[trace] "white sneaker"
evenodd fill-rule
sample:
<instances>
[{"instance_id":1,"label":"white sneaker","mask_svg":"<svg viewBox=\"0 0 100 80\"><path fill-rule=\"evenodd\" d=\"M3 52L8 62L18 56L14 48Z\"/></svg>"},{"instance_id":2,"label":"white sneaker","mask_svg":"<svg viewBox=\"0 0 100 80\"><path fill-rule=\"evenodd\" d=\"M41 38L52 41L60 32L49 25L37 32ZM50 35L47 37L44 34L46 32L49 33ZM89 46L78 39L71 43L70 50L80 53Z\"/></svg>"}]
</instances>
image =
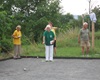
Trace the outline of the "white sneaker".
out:
<instances>
[{"instance_id":1,"label":"white sneaker","mask_svg":"<svg viewBox=\"0 0 100 80\"><path fill-rule=\"evenodd\" d=\"M89 57L89 55L85 55L88 57Z\"/></svg>"},{"instance_id":2,"label":"white sneaker","mask_svg":"<svg viewBox=\"0 0 100 80\"><path fill-rule=\"evenodd\" d=\"M82 57L85 57L85 55L82 55Z\"/></svg>"}]
</instances>

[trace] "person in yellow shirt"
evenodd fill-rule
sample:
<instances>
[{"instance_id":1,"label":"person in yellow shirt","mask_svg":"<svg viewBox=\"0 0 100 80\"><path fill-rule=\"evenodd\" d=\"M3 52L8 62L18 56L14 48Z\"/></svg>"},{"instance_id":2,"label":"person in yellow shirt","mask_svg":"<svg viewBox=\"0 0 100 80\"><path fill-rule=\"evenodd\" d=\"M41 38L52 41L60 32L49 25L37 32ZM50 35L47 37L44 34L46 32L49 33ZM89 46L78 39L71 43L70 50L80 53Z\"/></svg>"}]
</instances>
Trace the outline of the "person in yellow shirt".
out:
<instances>
[{"instance_id":1,"label":"person in yellow shirt","mask_svg":"<svg viewBox=\"0 0 100 80\"><path fill-rule=\"evenodd\" d=\"M56 56L56 33L57 27L53 27L53 23L51 22L49 22L48 25L50 25L52 33L53 32L55 36L53 47L54 47L54 53ZM46 26L44 30L46 30L47 26Z\"/></svg>"},{"instance_id":2,"label":"person in yellow shirt","mask_svg":"<svg viewBox=\"0 0 100 80\"><path fill-rule=\"evenodd\" d=\"M21 26L19 24L16 28L16 29L12 35L13 39L14 49L14 59L18 58L22 58L20 57L21 49L21 37L22 35L20 29L21 31Z\"/></svg>"}]
</instances>

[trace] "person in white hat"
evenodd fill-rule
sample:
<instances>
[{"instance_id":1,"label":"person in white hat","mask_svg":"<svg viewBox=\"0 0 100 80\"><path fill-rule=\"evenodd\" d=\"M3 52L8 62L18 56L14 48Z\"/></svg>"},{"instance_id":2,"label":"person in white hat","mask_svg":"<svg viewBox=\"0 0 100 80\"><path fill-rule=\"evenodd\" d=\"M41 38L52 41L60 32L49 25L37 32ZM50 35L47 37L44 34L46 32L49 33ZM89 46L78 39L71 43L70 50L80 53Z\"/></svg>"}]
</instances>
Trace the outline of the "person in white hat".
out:
<instances>
[{"instance_id":1,"label":"person in white hat","mask_svg":"<svg viewBox=\"0 0 100 80\"><path fill-rule=\"evenodd\" d=\"M53 43L54 51L54 55L56 55L56 31L58 28L57 27L53 27L53 24L54 23L50 22L47 24L51 27L51 31L54 33L55 37L54 44ZM46 26L44 30L48 29L47 28L47 26Z\"/></svg>"},{"instance_id":2,"label":"person in white hat","mask_svg":"<svg viewBox=\"0 0 100 80\"><path fill-rule=\"evenodd\" d=\"M47 25L46 29L47 28L45 32L44 30L43 37L43 44L45 44L45 56L46 62L49 61L53 61L53 45L55 37L54 33L51 31L51 29L50 25Z\"/></svg>"}]
</instances>

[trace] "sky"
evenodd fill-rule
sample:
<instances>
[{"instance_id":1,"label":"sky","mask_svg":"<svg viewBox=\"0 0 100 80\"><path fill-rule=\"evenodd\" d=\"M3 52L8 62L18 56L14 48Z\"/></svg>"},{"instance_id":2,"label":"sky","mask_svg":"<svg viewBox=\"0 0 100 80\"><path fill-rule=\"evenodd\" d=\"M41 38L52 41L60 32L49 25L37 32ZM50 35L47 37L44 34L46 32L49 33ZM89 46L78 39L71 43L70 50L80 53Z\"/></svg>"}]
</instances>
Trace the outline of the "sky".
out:
<instances>
[{"instance_id":1,"label":"sky","mask_svg":"<svg viewBox=\"0 0 100 80\"><path fill-rule=\"evenodd\" d=\"M62 9L63 14L72 13L70 14L77 15L81 15L89 12L89 2L88 1L90 0L62 0L60 5L61 5L62 8L63 6L63 11ZM91 0L91 4L92 8L98 5L100 5L100 0Z\"/></svg>"}]
</instances>

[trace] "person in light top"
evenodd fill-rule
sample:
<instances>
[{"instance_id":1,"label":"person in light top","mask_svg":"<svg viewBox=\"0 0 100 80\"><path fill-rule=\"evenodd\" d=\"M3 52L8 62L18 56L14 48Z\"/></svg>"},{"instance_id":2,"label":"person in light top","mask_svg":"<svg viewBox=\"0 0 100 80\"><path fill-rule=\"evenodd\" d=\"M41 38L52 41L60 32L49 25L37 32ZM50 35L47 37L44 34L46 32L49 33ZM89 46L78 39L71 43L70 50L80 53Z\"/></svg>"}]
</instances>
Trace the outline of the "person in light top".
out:
<instances>
[{"instance_id":1,"label":"person in light top","mask_svg":"<svg viewBox=\"0 0 100 80\"><path fill-rule=\"evenodd\" d=\"M51 29L50 25L47 25L47 29L44 31L43 36L43 44L45 44L45 57L46 61L53 61L53 44L55 39L55 35L54 34L51 30Z\"/></svg>"},{"instance_id":2,"label":"person in light top","mask_svg":"<svg viewBox=\"0 0 100 80\"><path fill-rule=\"evenodd\" d=\"M47 26L45 28L44 30L47 30L47 27L49 24L51 28L52 33L53 32L55 36L54 45L53 43L54 51L55 56L56 54L56 33L57 27L53 27L53 23L51 22L49 22Z\"/></svg>"},{"instance_id":3,"label":"person in light top","mask_svg":"<svg viewBox=\"0 0 100 80\"><path fill-rule=\"evenodd\" d=\"M86 53L88 54L90 46L90 42L88 41L90 41L90 37L88 28L88 24L89 23L85 22L83 24L82 30L81 28L79 33L78 40L78 44L79 42L82 49L82 53L84 56L85 46L86 48Z\"/></svg>"}]
</instances>

